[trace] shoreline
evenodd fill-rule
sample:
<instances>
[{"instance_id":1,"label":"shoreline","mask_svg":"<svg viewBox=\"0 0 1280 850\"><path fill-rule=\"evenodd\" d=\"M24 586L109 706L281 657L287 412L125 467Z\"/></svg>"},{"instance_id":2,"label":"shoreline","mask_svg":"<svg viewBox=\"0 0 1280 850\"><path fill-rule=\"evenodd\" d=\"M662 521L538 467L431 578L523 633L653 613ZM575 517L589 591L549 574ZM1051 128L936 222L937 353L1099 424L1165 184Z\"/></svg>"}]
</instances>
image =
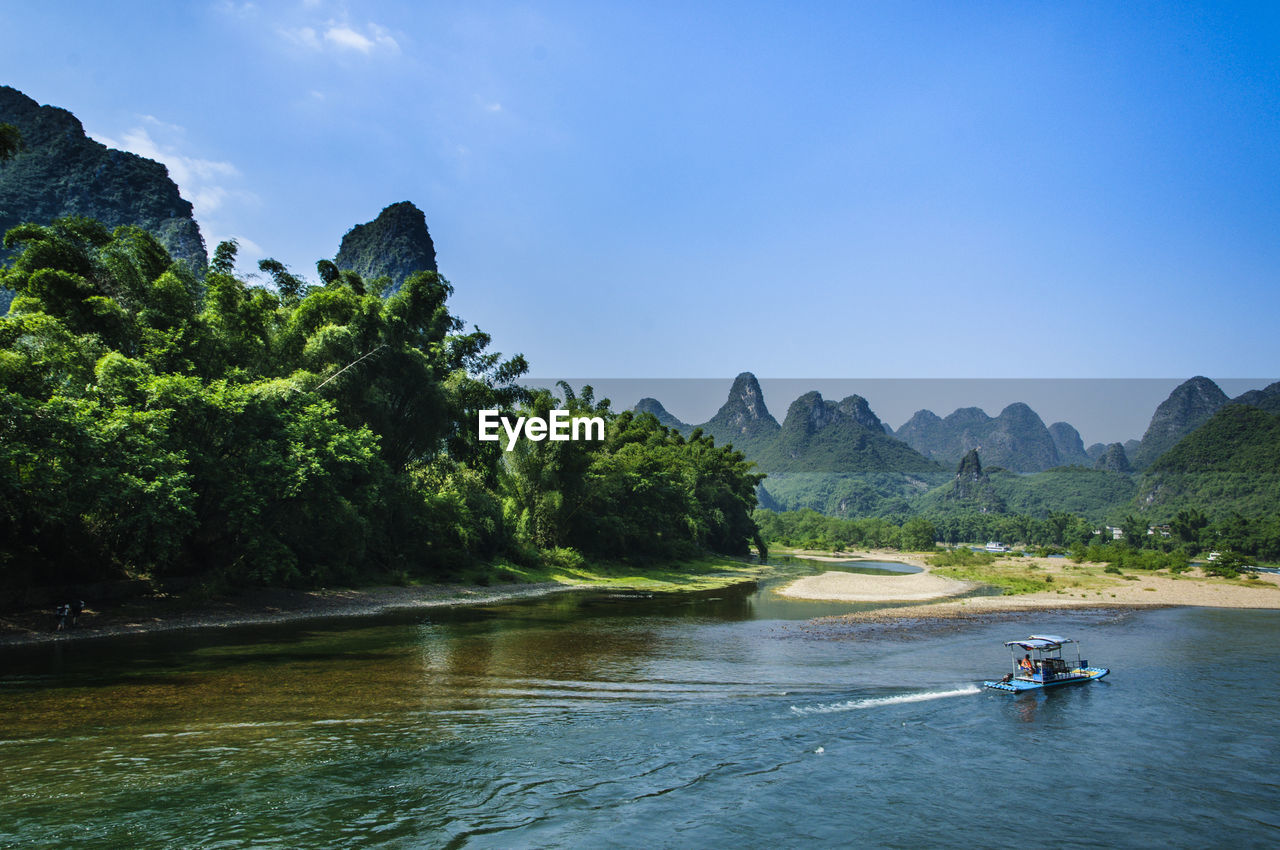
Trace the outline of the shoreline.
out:
<instances>
[{"instance_id":1,"label":"shoreline","mask_svg":"<svg viewBox=\"0 0 1280 850\"><path fill-rule=\"evenodd\" d=\"M415 585L382 585L310 589L250 588L212 597L145 596L117 606L87 607L79 627L55 631L52 607L0 613L0 647L25 646L160 632L277 625L297 621L369 616L440 607L460 607L511 602L579 590L659 592L703 591L755 580L770 568L724 556L708 556L698 559L668 562L657 568L602 564L569 568L522 569L508 564L502 569L513 581L488 584L434 583Z\"/></svg>"},{"instance_id":2,"label":"shoreline","mask_svg":"<svg viewBox=\"0 0 1280 850\"><path fill-rule=\"evenodd\" d=\"M779 591L791 598L858 603L927 602L919 605L864 610L817 618L818 622L881 622L937 619L960 620L1024 614L1084 610L1137 610L1176 607L1193 607L1280 610L1280 575L1263 573L1251 581L1228 580L1189 573L1179 575L1131 570L1124 574L1105 574L1103 564L1077 564L1061 558L1016 558L1016 563L1032 574L1054 584L1055 589L1030 593L954 598L956 593L942 592L946 585L926 582L926 578L974 587L973 583L929 575L933 569L918 555L880 550L864 550L817 555L803 550L787 553L799 557L830 562L858 560L889 560L921 567L924 573L886 578L902 589L904 595L877 594L873 586L887 577L847 574L847 578L829 578L842 574L831 572L790 583ZM916 579L914 587L906 581Z\"/></svg>"},{"instance_id":3,"label":"shoreline","mask_svg":"<svg viewBox=\"0 0 1280 850\"><path fill-rule=\"evenodd\" d=\"M444 607L460 607L529 599L557 593L591 588L588 584L545 582L532 584L458 585L381 586L355 589L294 590L265 588L200 602L171 600L148 611L122 609L86 610L86 621L79 627L59 632L40 624L53 622L53 615L47 612L23 612L0 617L0 648L37 645L166 632L275 625L310 620L376 616L387 613Z\"/></svg>"},{"instance_id":4,"label":"shoreline","mask_svg":"<svg viewBox=\"0 0 1280 850\"><path fill-rule=\"evenodd\" d=\"M1280 610L1280 574L1262 574L1250 584L1198 576L1132 572L1125 576L1072 575L1067 570L1100 567L1046 559L1018 559L1029 568L1063 580L1062 589L1020 594L958 597L980 584L936 575L919 554L880 550L823 553L796 550L779 553L816 562L890 561L919 567L923 572L898 576L863 575L833 570L796 579L771 592L792 599L858 604L879 603L888 606L814 618L809 622L890 623L903 621L960 620L1014 617L1021 614L1093 610L1137 610L1176 607L1206 607ZM83 625L66 631L53 630L53 615L47 611L26 611L0 616L0 648L22 647L143 634L274 625L311 620L374 616L395 612L489 604L531 599L574 590L643 589L624 582L577 581L561 576L563 580L481 586L440 584L306 590L259 588L236 595L202 600L163 599L104 610L86 609ZM718 576L726 584L756 579L758 568ZM1067 583L1078 578L1087 579L1074 586Z\"/></svg>"}]
</instances>

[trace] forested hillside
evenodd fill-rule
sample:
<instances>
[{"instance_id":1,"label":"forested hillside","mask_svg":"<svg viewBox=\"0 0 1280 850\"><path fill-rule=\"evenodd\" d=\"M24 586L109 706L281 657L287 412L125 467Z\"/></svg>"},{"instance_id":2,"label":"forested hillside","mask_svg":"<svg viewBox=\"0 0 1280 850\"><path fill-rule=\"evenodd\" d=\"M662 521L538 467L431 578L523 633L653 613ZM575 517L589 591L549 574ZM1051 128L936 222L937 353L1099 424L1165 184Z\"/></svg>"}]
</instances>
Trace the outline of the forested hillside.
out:
<instances>
[{"instance_id":1,"label":"forested hillside","mask_svg":"<svg viewBox=\"0 0 1280 850\"><path fill-rule=\"evenodd\" d=\"M687 439L650 418L610 412L607 402L562 386L563 399L518 385L526 362L490 353L487 333L467 332L446 304L453 287L434 271L413 273L390 299L369 291L360 275L321 260L318 285L309 285L273 259L260 263L275 285L253 286L234 274L235 243L220 244L203 279L173 259L152 235L134 226L110 230L90 219L73 218L11 229L3 242L16 256L0 280L18 295L0 327L0 585L8 588L127 577L193 576L225 584L261 583L307 585L385 574L446 577L477 559L511 558L525 563L549 557L671 558L711 549L744 554L756 531L750 516L759 477L741 455L702 436ZM522 442L510 453L477 438L477 409L542 412L561 405L606 419L606 439L594 442Z\"/></svg>"},{"instance_id":2,"label":"forested hillside","mask_svg":"<svg viewBox=\"0 0 1280 850\"><path fill-rule=\"evenodd\" d=\"M1182 509L1194 508L1213 518L1236 514L1256 517L1276 514L1280 499L1280 415L1242 404L1229 404L1216 412L1210 419L1163 454L1146 471L1140 480L1138 504L1153 519L1166 520Z\"/></svg>"}]
</instances>

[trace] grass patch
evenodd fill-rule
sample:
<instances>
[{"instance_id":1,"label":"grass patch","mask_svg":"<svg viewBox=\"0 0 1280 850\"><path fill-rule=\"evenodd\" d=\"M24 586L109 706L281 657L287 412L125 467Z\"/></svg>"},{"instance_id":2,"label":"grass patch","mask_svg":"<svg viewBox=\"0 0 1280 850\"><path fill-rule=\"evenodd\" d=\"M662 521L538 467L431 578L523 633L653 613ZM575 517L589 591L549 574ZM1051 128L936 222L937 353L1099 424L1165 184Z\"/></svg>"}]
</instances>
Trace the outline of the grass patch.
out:
<instances>
[{"instance_id":1,"label":"grass patch","mask_svg":"<svg viewBox=\"0 0 1280 850\"><path fill-rule=\"evenodd\" d=\"M767 564L763 565L714 556L678 561L666 561L649 564L614 563L592 563L579 558L561 557L557 554L538 565L526 566L504 562L490 566L491 583L555 583L567 585L662 592L707 590L723 587L755 579L776 569Z\"/></svg>"},{"instance_id":2,"label":"grass patch","mask_svg":"<svg viewBox=\"0 0 1280 850\"><path fill-rule=\"evenodd\" d=\"M1020 595L1052 590L1061 593L1068 591L1093 591L1113 585L1113 581L1100 575L1101 568L1076 567L1069 570L1066 566L1022 561L1017 559L999 559L988 553L972 552L968 555L947 552L930 559L935 574L954 579L991 585L1001 589L1003 595ZM966 550L953 550L958 553Z\"/></svg>"},{"instance_id":3,"label":"grass patch","mask_svg":"<svg viewBox=\"0 0 1280 850\"><path fill-rule=\"evenodd\" d=\"M935 567L962 568L972 568L993 565L998 558L995 554L987 552L978 552L966 547L953 548L931 556L927 559L929 564Z\"/></svg>"}]
</instances>

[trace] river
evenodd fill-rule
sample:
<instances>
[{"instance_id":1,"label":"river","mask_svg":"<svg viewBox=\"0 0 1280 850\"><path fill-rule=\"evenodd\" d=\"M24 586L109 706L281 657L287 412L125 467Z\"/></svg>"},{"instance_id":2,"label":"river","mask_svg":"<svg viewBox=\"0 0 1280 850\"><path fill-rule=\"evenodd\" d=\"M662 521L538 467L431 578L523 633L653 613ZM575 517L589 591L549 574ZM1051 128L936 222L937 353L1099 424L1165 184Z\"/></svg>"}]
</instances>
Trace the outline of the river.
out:
<instances>
[{"instance_id":1,"label":"river","mask_svg":"<svg viewBox=\"0 0 1280 850\"><path fill-rule=\"evenodd\" d=\"M1273 846L1280 841L1280 612L1195 609L1051 613L995 622L852 625L806 622L845 606L782 600L763 587L677 595L577 592L517 603L392 616L75 642L0 650L1 845L157 847L574 847L983 846L1017 842L1063 847ZM1088 660L1114 671L1103 680L1028 696L981 690L978 683L1010 669L1003 642L1035 631L1082 637Z\"/></svg>"}]
</instances>

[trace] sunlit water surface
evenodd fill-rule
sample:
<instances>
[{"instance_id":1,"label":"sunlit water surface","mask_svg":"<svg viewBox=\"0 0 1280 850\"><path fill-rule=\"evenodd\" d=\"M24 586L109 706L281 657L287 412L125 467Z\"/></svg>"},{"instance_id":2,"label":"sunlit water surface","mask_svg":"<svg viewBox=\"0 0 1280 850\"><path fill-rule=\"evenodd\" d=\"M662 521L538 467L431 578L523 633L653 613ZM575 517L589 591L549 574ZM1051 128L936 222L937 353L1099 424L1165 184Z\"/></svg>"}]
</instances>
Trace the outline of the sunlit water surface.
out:
<instances>
[{"instance_id":1,"label":"sunlit water surface","mask_svg":"<svg viewBox=\"0 0 1280 850\"><path fill-rule=\"evenodd\" d=\"M40 847L93 846L681 847L876 846L1269 846L1280 842L1280 613L1197 609L1039 615L997 624L925 624L920 628L812 625L804 619L850 607L782 600L763 588L673 596L573 592L525 603L391 617L56 644L0 653L0 844ZM981 690L978 683L1009 669L1003 641L1035 631L1081 636L1090 661L1113 669L1109 678L1028 697Z\"/></svg>"}]
</instances>

